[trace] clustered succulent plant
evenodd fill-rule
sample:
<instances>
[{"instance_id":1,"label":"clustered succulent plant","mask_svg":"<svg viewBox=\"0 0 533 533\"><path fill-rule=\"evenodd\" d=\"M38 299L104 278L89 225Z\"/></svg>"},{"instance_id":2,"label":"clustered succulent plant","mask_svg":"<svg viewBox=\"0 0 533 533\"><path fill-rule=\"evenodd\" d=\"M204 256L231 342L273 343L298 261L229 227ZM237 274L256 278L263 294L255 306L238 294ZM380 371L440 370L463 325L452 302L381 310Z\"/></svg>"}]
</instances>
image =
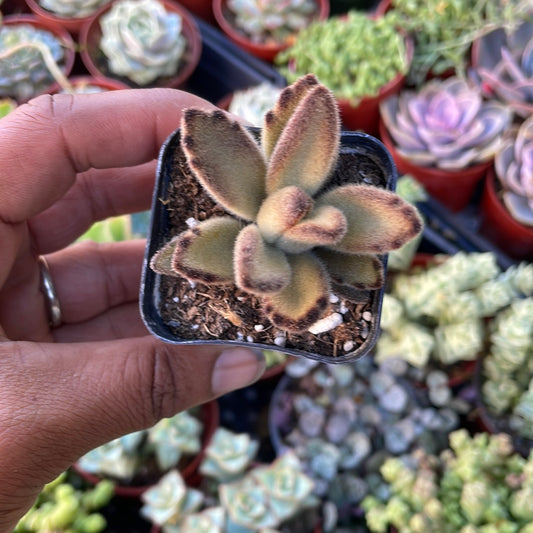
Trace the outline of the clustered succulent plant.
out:
<instances>
[{"instance_id":1,"label":"clustered succulent plant","mask_svg":"<svg viewBox=\"0 0 533 533\"><path fill-rule=\"evenodd\" d=\"M111 0L39 0L39 4L45 9L60 17L71 18L84 18L90 16L98 9L109 2Z\"/></svg>"},{"instance_id":2,"label":"clustered succulent plant","mask_svg":"<svg viewBox=\"0 0 533 533\"><path fill-rule=\"evenodd\" d=\"M43 91L58 79L65 79L62 70L65 66L66 56L64 44L59 38L49 31L41 29L29 24L14 24L0 26L0 97L10 97L20 102L25 101Z\"/></svg>"},{"instance_id":3,"label":"clustered succulent plant","mask_svg":"<svg viewBox=\"0 0 533 533\"><path fill-rule=\"evenodd\" d=\"M353 288L376 289L383 285L383 267L379 255L400 247L419 233L422 226L417 210L393 192L367 185L348 184L324 190L337 161L340 138L339 114L334 96L310 74L283 90L274 109L266 114L260 145L246 129L221 111L208 112L195 108L185 110L181 127L181 143L189 165L202 187L231 215L208 218L173 238L151 258L150 266L158 273L186 277L189 281L234 286L261 299L265 316L279 328L290 331L304 331L325 314L329 305L331 291L348 296Z\"/></svg>"},{"instance_id":4,"label":"clustered succulent plant","mask_svg":"<svg viewBox=\"0 0 533 533\"><path fill-rule=\"evenodd\" d=\"M471 437L464 428L450 433L450 449L443 451L439 456L428 454L420 449L407 456L388 459L380 469L390 488L389 494L381 500L373 495L363 500L368 528L375 533L385 533L391 525L401 533L423 533L427 532L452 533L531 533L533 529L533 454L527 460L514 452L510 436L503 433L492 435L481 433Z\"/></svg>"},{"instance_id":5,"label":"clustered succulent plant","mask_svg":"<svg viewBox=\"0 0 533 533\"><path fill-rule=\"evenodd\" d=\"M503 136L512 120L512 113L508 107L495 101L485 101L476 87L459 77L451 77L444 80L436 79L429 81L418 90L403 90L400 94L391 96L380 104L381 117L392 139L399 154L416 165L429 166L452 170L458 170L479 163L492 160L503 142Z\"/></svg>"},{"instance_id":6,"label":"clustered succulent plant","mask_svg":"<svg viewBox=\"0 0 533 533\"><path fill-rule=\"evenodd\" d=\"M157 0L120 0L113 3L109 12L101 17L102 37L99 45L108 60L109 70L115 75L125 77L142 87L161 77L176 75L186 48L186 39L182 32L182 17L177 13L167 11L162 3Z\"/></svg>"},{"instance_id":7,"label":"clustered succulent plant","mask_svg":"<svg viewBox=\"0 0 533 533\"><path fill-rule=\"evenodd\" d=\"M520 125L516 131L512 131L495 157L495 173L503 189L502 197L504 204L515 220L526 226L533 227L533 115Z\"/></svg>"},{"instance_id":8,"label":"clustered succulent plant","mask_svg":"<svg viewBox=\"0 0 533 533\"><path fill-rule=\"evenodd\" d=\"M417 271L395 274L390 289L384 296L381 327L383 331L376 348L376 361L381 362L391 358L402 358L415 367L425 369L435 362L448 365L462 361L474 361L481 352L487 339L486 318L493 317L517 300L533 295L533 264L527 263L513 266L502 272L493 253L477 253L459 252L452 256L441 256L442 261Z\"/></svg>"},{"instance_id":9,"label":"clustered succulent plant","mask_svg":"<svg viewBox=\"0 0 533 533\"><path fill-rule=\"evenodd\" d=\"M311 72L340 99L349 99L355 106L362 97L375 96L384 85L399 75L406 74L409 68L409 61L404 38L390 22L388 15L373 20L361 12L351 11L345 16L331 17L324 21L316 21L300 32L292 46L276 56L276 63L289 82L293 82L301 76Z\"/></svg>"},{"instance_id":10,"label":"clustered succulent plant","mask_svg":"<svg viewBox=\"0 0 533 533\"><path fill-rule=\"evenodd\" d=\"M480 50L479 55L480 64L476 67L475 71L484 92L488 97L495 97L511 107L516 114L525 119L533 114L533 24L532 20L527 20L512 31L507 31L503 28L494 31L483 37L480 42L480 47L486 46L488 51Z\"/></svg>"},{"instance_id":11,"label":"clustered succulent plant","mask_svg":"<svg viewBox=\"0 0 533 533\"><path fill-rule=\"evenodd\" d=\"M235 27L242 31L253 42L265 44L274 43L279 44L287 41L299 31L308 25L312 19L318 12L318 5L316 0L228 0L227 6L234 16Z\"/></svg>"},{"instance_id":12,"label":"clustered succulent plant","mask_svg":"<svg viewBox=\"0 0 533 533\"><path fill-rule=\"evenodd\" d=\"M53 481L45 485L32 507L20 520L12 533L40 533L44 532L65 533L99 533L105 530L106 522L104 516L97 511L108 504L113 495L114 488L113 483L108 480L103 480L90 489L85 490L77 489L70 483L66 471Z\"/></svg>"}]
</instances>

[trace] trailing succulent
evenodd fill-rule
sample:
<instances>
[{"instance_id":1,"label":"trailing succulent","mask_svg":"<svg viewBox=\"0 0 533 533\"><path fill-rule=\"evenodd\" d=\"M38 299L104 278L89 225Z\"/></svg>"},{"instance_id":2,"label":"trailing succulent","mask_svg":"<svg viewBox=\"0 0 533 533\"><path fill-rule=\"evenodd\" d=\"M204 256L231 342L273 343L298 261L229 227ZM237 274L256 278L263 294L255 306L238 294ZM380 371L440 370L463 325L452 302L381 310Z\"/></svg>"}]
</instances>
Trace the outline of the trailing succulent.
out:
<instances>
[{"instance_id":1,"label":"trailing succulent","mask_svg":"<svg viewBox=\"0 0 533 533\"><path fill-rule=\"evenodd\" d=\"M491 160L501 145L503 136L512 119L512 114L508 107L494 101L484 101L478 89L468 84L463 78L451 77L444 80L435 79L427 83L418 91L406 90L383 101L380 105L381 117L400 155L420 166L431 166L452 170L459 170L471 165Z\"/></svg>"},{"instance_id":2,"label":"trailing succulent","mask_svg":"<svg viewBox=\"0 0 533 533\"><path fill-rule=\"evenodd\" d=\"M328 309L330 290L346 296L353 289L376 289L383 285L383 266L378 255L401 246L420 232L422 224L416 209L392 192L366 185L348 184L323 190L336 164L340 141L340 120L335 98L313 75L309 75L283 90L274 108L266 114L260 145L244 127L219 110L208 112L195 108L185 110L181 127L181 143L189 165L201 185L230 215L210 218L176 236L153 256L150 266L157 272L210 284L233 285L262 299L264 313L276 326L289 331L307 330Z\"/></svg>"},{"instance_id":3,"label":"trailing succulent","mask_svg":"<svg viewBox=\"0 0 533 533\"><path fill-rule=\"evenodd\" d=\"M533 115L519 126L517 131L507 139L495 157L495 173L504 190L502 196L504 204L513 217L520 223L533 228Z\"/></svg>"},{"instance_id":4,"label":"trailing succulent","mask_svg":"<svg viewBox=\"0 0 533 533\"><path fill-rule=\"evenodd\" d=\"M139 85L147 85L159 77L176 75L186 47L186 40L182 33L182 19L179 14L167 12L163 4L155 0L121 0L114 3L109 12L103 16L101 21L102 33L100 48L107 57L110 71L116 75L124 76Z\"/></svg>"}]
</instances>

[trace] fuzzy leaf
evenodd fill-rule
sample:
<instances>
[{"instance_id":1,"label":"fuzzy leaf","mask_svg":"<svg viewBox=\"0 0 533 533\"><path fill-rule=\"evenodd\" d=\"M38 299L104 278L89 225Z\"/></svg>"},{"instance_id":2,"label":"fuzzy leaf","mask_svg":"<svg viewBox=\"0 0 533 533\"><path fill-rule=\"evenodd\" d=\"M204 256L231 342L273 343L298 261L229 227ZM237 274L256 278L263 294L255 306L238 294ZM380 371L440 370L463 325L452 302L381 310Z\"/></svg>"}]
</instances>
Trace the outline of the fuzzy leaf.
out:
<instances>
[{"instance_id":1,"label":"fuzzy leaf","mask_svg":"<svg viewBox=\"0 0 533 533\"><path fill-rule=\"evenodd\" d=\"M311 196L319 190L333 169L337 159L340 140L340 121L336 100L332 93L324 86L318 85L310 91L299 103L280 136L270 158L266 178L266 186L268 194L290 185L297 185Z\"/></svg>"},{"instance_id":2,"label":"fuzzy leaf","mask_svg":"<svg viewBox=\"0 0 533 533\"><path fill-rule=\"evenodd\" d=\"M233 263L233 253L235 242L242 225L238 220L228 217L213 217L202 222L195 227L183 232L173 241L175 249L172 264L172 269L192 281L214 284L229 284L234 282Z\"/></svg>"},{"instance_id":3,"label":"fuzzy leaf","mask_svg":"<svg viewBox=\"0 0 533 533\"><path fill-rule=\"evenodd\" d=\"M266 162L259 146L249 132L239 123L230 119L226 114L219 110L209 112L194 108L185 110L182 120L182 135L181 142L189 165L197 178L212 197L217 202L230 212L246 220L254 220L265 195Z\"/></svg>"},{"instance_id":4,"label":"fuzzy leaf","mask_svg":"<svg viewBox=\"0 0 533 533\"><path fill-rule=\"evenodd\" d=\"M328 276L322 264L311 254L289 255L289 261L292 272L292 278L288 286L280 292L274 295L264 297L264 311L275 325L285 330L298 332L306 330L321 316L328 307L330 286Z\"/></svg>"},{"instance_id":5,"label":"fuzzy leaf","mask_svg":"<svg viewBox=\"0 0 533 533\"><path fill-rule=\"evenodd\" d=\"M264 154L266 155L267 159L270 157L281 134L292 114L295 108L308 93L312 89L318 85L318 80L313 74L309 74L301 78L281 92L274 108L265 115L261 141Z\"/></svg>"},{"instance_id":6,"label":"fuzzy leaf","mask_svg":"<svg viewBox=\"0 0 533 533\"><path fill-rule=\"evenodd\" d=\"M340 285L347 285L357 289L369 290L381 288L384 282L384 275L383 266L379 258L374 255L367 255L349 254L331 251L326 249L321 249L316 251L316 255L322 260L333 282Z\"/></svg>"},{"instance_id":7,"label":"fuzzy leaf","mask_svg":"<svg viewBox=\"0 0 533 533\"><path fill-rule=\"evenodd\" d=\"M277 246L289 253L301 253L317 246L329 246L337 243L345 236L347 229L347 222L343 213L338 209L329 205L325 205L317 208L307 217L291 228L284 232L278 241Z\"/></svg>"},{"instance_id":8,"label":"fuzzy leaf","mask_svg":"<svg viewBox=\"0 0 533 533\"><path fill-rule=\"evenodd\" d=\"M265 242L262 237L258 227L254 224L250 224L241 230L236 241L234 255L234 263L236 284L243 290L256 294L264 294L277 293L289 284L291 276L291 270L287 258L283 252Z\"/></svg>"},{"instance_id":9,"label":"fuzzy leaf","mask_svg":"<svg viewBox=\"0 0 533 533\"><path fill-rule=\"evenodd\" d=\"M348 223L347 233L341 242L331 248L338 251L365 254L381 254L400 247L418 234L422 228L422 222L417 210L393 192L371 186L350 184L330 190L316 200L321 205L331 205L341 210L344 214Z\"/></svg>"},{"instance_id":10,"label":"fuzzy leaf","mask_svg":"<svg viewBox=\"0 0 533 533\"><path fill-rule=\"evenodd\" d=\"M150 263L150 268L155 272L159 274L175 276L180 276L173 268L172 265L174 252L176 247L176 243L179 237L180 236L175 236L152 256Z\"/></svg>"},{"instance_id":11,"label":"fuzzy leaf","mask_svg":"<svg viewBox=\"0 0 533 533\"><path fill-rule=\"evenodd\" d=\"M312 208L314 203L311 197L301 189L295 186L289 186L278 190L267 197L261 206L256 221L260 229L264 239L268 242L272 243L278 239L282 233L293 226L309 213Z\"/></svg>"}]
</instances>

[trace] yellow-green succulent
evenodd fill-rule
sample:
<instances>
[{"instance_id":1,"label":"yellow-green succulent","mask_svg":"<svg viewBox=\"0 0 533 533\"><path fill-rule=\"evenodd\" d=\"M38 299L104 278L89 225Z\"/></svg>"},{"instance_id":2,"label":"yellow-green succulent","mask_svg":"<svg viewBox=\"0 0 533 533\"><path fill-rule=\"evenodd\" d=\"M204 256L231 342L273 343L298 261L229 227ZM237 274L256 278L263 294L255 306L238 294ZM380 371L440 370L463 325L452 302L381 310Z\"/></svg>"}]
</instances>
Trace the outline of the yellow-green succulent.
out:
<instances>
[{"instance_id":1,"label":"yellow-green succulent","mask_svg":"<svg viewBox=\"0 0 533 533\"><path fill-rule=\"evenodd\" d=\"M158 273L182 276L192 281L213 284L233 284L242 290L260 297L265 314L275 326L288 331L305 331L328 310L331 291L344 296L352 289L376 289L382 287L384 275L381 255L404 244L420 232L422 224L416 209L393 192L369 185L349 184L328 188L327 184L336 166L341 137L339 113L334 95L312 75L307 75L283 90L273 109L266 114L259 143L245 127L221 111L207 111L194 108L185 110L181 125L181 144L190 168L207 193L227 211L228 215L209 218L176 236L152 257L151 268Z\"/></svg>"}]
</instances>

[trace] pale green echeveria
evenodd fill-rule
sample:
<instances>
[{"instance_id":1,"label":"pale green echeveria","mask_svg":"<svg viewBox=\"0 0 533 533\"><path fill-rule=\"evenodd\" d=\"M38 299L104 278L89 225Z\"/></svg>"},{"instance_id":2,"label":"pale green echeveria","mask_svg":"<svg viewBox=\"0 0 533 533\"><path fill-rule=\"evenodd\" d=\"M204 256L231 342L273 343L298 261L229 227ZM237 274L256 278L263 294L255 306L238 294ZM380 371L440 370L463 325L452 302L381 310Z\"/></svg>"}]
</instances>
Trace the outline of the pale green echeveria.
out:
<instances>
[{"instance_id":1,"label":"pale green echeveria","mask_svg":"<svg viewBox=\"0 0 533 533\"><path fill-rule=\"evenodd\" d=\"M111 0L39 0L39 5L43 8L57 16L68 18L84 18L90 16L102 6L108 3Z\"/></svg>"},{"instance_id":2,"label":"pale green echeveria","mask_svg":"<svg viewBox=\"0 0 533 533\"><path fill-rule=\"evenodd\" d=\"M199 512L187 515L181 523L177 526L171 527L167 526L163 527L163 533L229 533L226 528L226 514L223 507L219 506L205 509Z\"/></svg>"},{"instance_id":3,"label":"pale green echeveria","mask_svg":"<svg viewBox=\"0 0 533 533\"><path fill-rule=\"evenodd\" d=\"M533 228L533 116L531 116L521 124L516 132L503 145L496 155L494 167L496 175L504 190L502 196L504 204L515 220L524 225Z\"/></svg>"},{"instance_id":4,"label":"pale green echeveria","mask_svg":"<svg viewBox=\"0 0 533 533\"><path fill-rule=\"evenodd\" d=\"M223 427L219 427L215 432L206 449L204 458L200 466L200 471L203 475L214 479L220 482L228 482L243 474L255 457L258 449L258 442L252 439L248 433L235 433Z\"/></svg>"},{"instance_id":5,"label":"pale green echeveria","mask_svg":"<svg viewBox=\"0 0 533 533\"><path fill-rule=\"evenodd\" d=\"M160 479L157 484L151 487L144 492L141 497L143 504L140 510L141 515L155 524L163 527L168 526L170 527L179 525L183 521L187 515L194 513L201 507L203 500L203 495L200 491L193 489L187 487L180 473L176 470L171 470Z\"/></svg>"},{"instance_id":6,"label":"pale green echeveria","mask_svg":"<svg viewBox=\"0 0 533 533\"><path fill-rule=\"evenodd\" d=\"M407 89L384 100L380 105L381 116L399 154L416 165L453 170L458 170L493 159L503 143L503 135L512 121L512 113L507 106L494 101L485 101L478 89L460 77L453 77L443 80L437 79L429 81L417 91Z\"/></svg>"},{"instance_id":7,"label":"pale green echeveria","mask_svg":"<svg viewBox=\"0 0 533 533\"><path fill-rule=\"evenodd\" d=\"M102 37L99 46L107 58L110 71L116 75L126 77L140 86L147 85L160 77L176 75L186 47L186 40L182 32L182 19L179 14L166 11L164 5L156 0L120 0L113 3L109 12L101 17Z\"/></svg>"},{"instance_id":8,"label":"pale green echeveria","mask_svg":"<svg viewBox=\"0 0 533 533\"><path fill-rule=\"evenodd\" d=\"M209 195L232 215L209 218L175 237L151 258L151 267L158 273L183 276L190 280L209 284L234 285L244 291L258 296L262 301L265 314L279 328L291 331L305 331L327 311L331 290L346 296L354 289L378 289L384 284L383 266L379 255L400 247L421 232L422 224L416 209L393 192L367 185L347 184L321 192L336 165L340 140L340 119L335 97L312 75L308 75L283 90L274 108L266 114L260 145L243 126L220 111L207 112L199 109L186 109L182 119L181 142L190 168Z\"/></svg>"}]
</instances>

